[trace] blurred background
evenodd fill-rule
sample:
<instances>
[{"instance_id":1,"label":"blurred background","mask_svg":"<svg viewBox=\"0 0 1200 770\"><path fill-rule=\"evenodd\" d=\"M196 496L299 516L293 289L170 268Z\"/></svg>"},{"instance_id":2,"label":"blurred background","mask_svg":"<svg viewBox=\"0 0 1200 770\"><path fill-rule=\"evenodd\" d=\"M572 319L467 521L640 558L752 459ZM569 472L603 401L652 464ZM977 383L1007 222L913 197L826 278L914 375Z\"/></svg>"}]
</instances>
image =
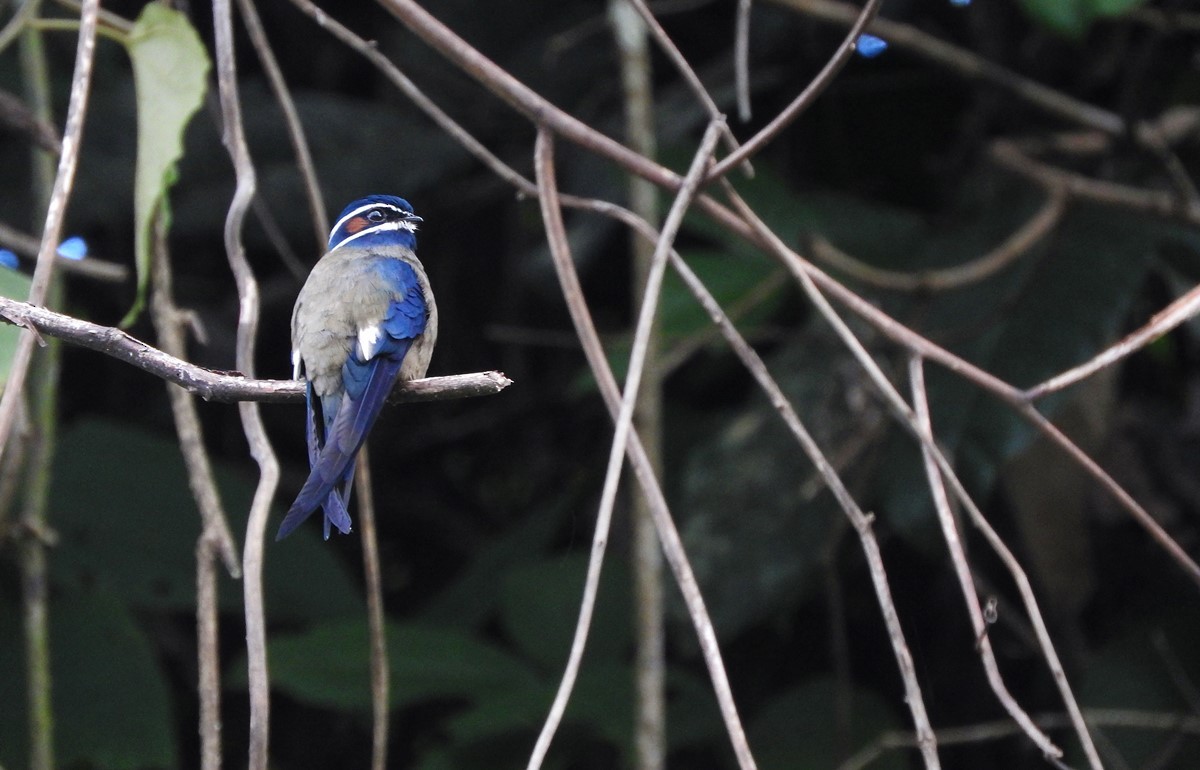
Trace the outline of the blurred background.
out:
<instances>
[{"instance_id":1,"label":"blurred background","mask_svg":"<svg viewBox=\"0 0 1200 770\"><path fill-rule=\"evenodd\" d=\"M549 257L536 200L523 199L410 104L379 72L283 0L256 3L310 140L328 216L365 193L402 194L424 218L418 249L436 292L442 323L431 376L500 369L515 383L495 397L387 407L370 441L392 669L391 766L431 770L523 765L567 658L612 428L580 351ZM829 271L904 323L1021 388L1083 361L1145 321L1200 278L1200 230L1194 220L1072 198L1048 230L998 271L953 288L888 286L860 267L911 274L967 263L998 247L1045 205L1045 188L998 165L990 151L998 137L1044 141L1089 129L894 43L874 58L855 56L825 94L756 158L754 179L733 175L736 187L785 241L806 256L819 241L852 257ZM735 695L761 768L835 768L889 731L912 729L892 654L857 538L774 412L676 277L669 274L662 301L664 485L718 631ZM73 768L197 767L194 546L201 525L188 489L163 382L112 358L64 346L49 491L51 636L58 764ZM1073 687L1094 721L1105 762L1113 768L1185 768L1200 765L1200 597L1185 573L1101 490L1009 410L961 379L929 367L934 426L976 499L1029 572ZM876 525L892 588L935 728L1000 727L998 736L942 745L944 767L1047 767L1030 741L1012 732L986 682L915 448L782 266L696 214L686 222L678 248L750 339ZM1083 0L961 3L890 1L882 14L1130 122L1155 120L1200 98L1200 22L1191 3ZM360 536L321 541L316 523L265 552L275 768L366 766L371 732ZM1195 554L1198 544L1200 415L1197 328L1191 321L1122 363L1040 405ZM429 0L427 10L549 101L613 138L624 135L623 100L612 32L603 2ZM321 253L279 107L237 22L245 128L260 184L244 238L262 293L257 376L290 377L289 313L309 267ZM754 4L749 34L751 120L734 118L734 2L664 0L651 7L744 139L786 106L828 60L847 29L779 1ZM190 125L170 208L175 297L205 332L188 347L192 362L233 370L237 299L221 237L234 182L211 97ZM546 768L631 767L632 657L628 484L623 487L583 674ZM125 49L102 37L67 233L85 238L92 258L132 265L136 96ZM356 2L325 7L403 69L425 93L510 166L532 179L533 126L420 42L379 5ZM974 531L963 525L979 591L999 609L990 635L1011 691L1065 748L1072 767L1084 764L1010 578ZM735 767L689 620L668 584L668 755L673 768ZM628 357L633 273L626 230L600 216L566 214L587 299L620 377ZM0 765L26 766L19 580L11 509L0 558ZM248 718L240 583L221 578L225 760L243 763ZM708 119L657 49L652 59L660 161L683 173ZM234 405L199 405L238 543L256 476ZM1048 155L1054 167L1146 190L1174 190L1166 162L1124 134L1089 154ZM0 222L40 235L27 133L0 126ZM60 307L72 316L115 326L134 303L134 285L67 276ZM625 172L562 141L557 146L562 191L624 202ZM290 500L307 474L301 406L263 406L263 415L284 469L279 502ZM45 32L56 127L64 117L76 40L72 32ZM853 327L903 391L906 356L862 323ZM1200 134L1193 129L1174 145L1175 178L1194 179L1200 163ZM22 63L15 44L0 52L0 90L23 94ZM212 8L197 1L184 7L211 52ZM895 748L869 767L918 767L916 751ZM104 9L133 20L143 3L113 0ZM156 336L144 315L128 331L149 342ZM42 16L69 19L72 10L44 1Z\"/></svg>"}]
</instances>

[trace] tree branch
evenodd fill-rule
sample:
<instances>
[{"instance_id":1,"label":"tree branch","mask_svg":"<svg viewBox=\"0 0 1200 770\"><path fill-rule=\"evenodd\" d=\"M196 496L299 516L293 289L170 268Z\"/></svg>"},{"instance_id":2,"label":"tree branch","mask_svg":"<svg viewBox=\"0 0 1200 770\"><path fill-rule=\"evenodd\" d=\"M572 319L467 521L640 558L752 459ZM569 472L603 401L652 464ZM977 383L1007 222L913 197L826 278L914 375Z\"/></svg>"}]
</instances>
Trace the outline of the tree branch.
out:
<instances>
[{"instance_id":1,"label":"tree branch","mask_svg":"<svg viewBox=\"0 0 1200 770\"><path fill-rule=\"evenodd\" d=\"M304 394L304 383L294 380L251 379L237 372L214 371L174 357L116 328L95 324L0 296L0 319L121 360L160 378L181 386L208 401L230 403L248 401L268 403L288 403L302 401ZM513 382L499 371L485 371L467 374L426 378L397 384L390 398L394 402L438 401L496 394Z\"/></svg>"}]
</instances>

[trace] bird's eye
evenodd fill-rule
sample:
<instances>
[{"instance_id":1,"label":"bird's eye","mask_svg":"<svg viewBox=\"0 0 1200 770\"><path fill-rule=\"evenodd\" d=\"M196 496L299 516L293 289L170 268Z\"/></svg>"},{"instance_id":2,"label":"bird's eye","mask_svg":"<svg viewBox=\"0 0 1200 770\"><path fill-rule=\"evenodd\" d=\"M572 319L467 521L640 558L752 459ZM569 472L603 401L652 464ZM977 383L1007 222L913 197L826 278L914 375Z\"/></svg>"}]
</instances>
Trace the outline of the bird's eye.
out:
<instances>
[{"instance_id":1,"label":"bird's eye","mask_svg":"<svg viewBox=\"0 0 1200 770\"><path fill-rule=\"evenodd\" d=\"M383 212L378 210L372 210L365 216L371 223L379 223L385 221L385 216Z\"/></svg>"}]
</instances>

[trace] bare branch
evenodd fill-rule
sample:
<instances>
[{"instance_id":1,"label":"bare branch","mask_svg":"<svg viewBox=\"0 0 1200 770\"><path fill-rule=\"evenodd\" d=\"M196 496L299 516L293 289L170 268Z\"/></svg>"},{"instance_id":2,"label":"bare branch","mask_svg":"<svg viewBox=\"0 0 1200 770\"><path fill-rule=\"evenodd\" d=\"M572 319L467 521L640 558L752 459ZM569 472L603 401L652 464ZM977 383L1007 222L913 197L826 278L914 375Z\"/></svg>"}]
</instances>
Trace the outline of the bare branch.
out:
<instances>
[{"instance_id":1,"label":"bare branch","mask_svg":"<svg viewBox=\"0 0 1200 770\"><path fill-rule=\"evenodd\" d=\"M1114 206L1157 217L1184 222L1195 227L1200 227L1200 201L1183 198L1172 192L1142 189L1118 183L1095 179L1046 164L1027 155L1016 142L1008 140L998 140L991 145L991 156L1001 167L1050 187L1056 186L1066 189L1071 196L1103 205Z\"/></svg>"},{"instance_id":2,"label":"bare branch","mask_svg":"<svg viewBox=\"0 0 1200 770\"><path fill-rule=\"evenodd\" d=\"M1019 415L1075 459L1148 533L1180 566L1196 584L1200 587L1200 566L1127 491L1122 488L1111 476L1029 403L1022 391L926 338L893 318L810 263L785 244L746 208L744 212L749 221L756 221L758 229L753 241L782 261L802 285L809 281L823 289L895 343L927 359L938 363L1006 403Z\"/></svg>"},{"instance_id":3,"label":"bare branch","mask_svg":"<svg viewBox=\"0 0 1200 770\"><path fill-rule=\"evenodd\" d=\"M683 183L682 177L592 128L553 105L474 48L412 0L377 0L420 38L531 121L587 149L611 160L623 168L669 190L677 191ZM752 239L753 235L742 221L710 197L702 195L697 198L697 205L710 216L735 232ZM745 158L741 158L731 165L739 165ZM308 0L292 0L298 4Z\"/></svg>"},{"instance_id":4,"label":"bare branch","mask_svg":"<svg viewBox=\"0 0 1200 770\"><path fill-rule=\"evenodd\" d=\"M197 630L198 685L200 706L199 715L201 770L220 770L222 761L220 694L221 690L219 652L219 618L217 594L217 557L222 547L214 540L212 530L204 529L198 539L196 547Z\"/></svg>"},{"instance_id":5,"label":"bare branch","mask_svg":"<svg viewBox=\"0 0 1200 770\"><path fill-rule=\"evenodd\" d=\"M843 340L900 420L936 460L942 473L989 543L1006 565L1016 584L1036 633L1042 652L1068 711L1072 716L1076 731L1095 770L1100 769L1099 761L1079 708L1047 629L1031 585L1021 566L1003 541L994 531L955 474L952 466L929 436L928 440L915 415L848 327L817 288L814 274L801 270L796 274L806 294ZM1110 479L1087 455L1030 406L1022 402L1014 405L1019 413L1031 420L1067 451L1097 479ZM759 232L778 249L786 249L775 234L729 190L729 194L737 207ZM1112 482L1114 489L1133 505L1139 507L1120 486ZM1177 543L1167 536L1167 543L1182 552Z\"/></svg>"},{"instance_id":6,"label":"bare branch","mask_svg":"<svg viewBox=\"0 0 1200 770\"><path fill-rule=\"evenodd\" d=\"M1154 315L1147 323L1089 360L1023 392L1022 396L1029 401L1033 401L1071 386L1154 342L1176 327L1200 313L1200 286L1196 286Z\"/></svg>"},{"instance_id":7,"label":"bare branch","mask_svg":"<svg viewBox=\"0 0 1200 770\"><path fill-rule=\"evenodd\" d=\"M390 675L387 650L381 574L369 448L365 444L358 453L355 472L355 483L358 493L358 511L363 552L364 579L367 597L372 713L372 741L371 770L385 770L387 765Z\"/></svg>"},{"instance_id":8,"label":"bare branch","mask_svg":"<svg viewBox=\"0 0 1200 770\"><path fill-rule=\"evenodd\" d=\"M1122 709L1087 709L1083 714L1089 724L1098 727L1115 727L1151 731L1184 733L1190 735L1200 735L1200 715L1141 711ZM937 732L939 742L945 746L987 742L1011 736L1019 731L1020 727L1007 720L998 720L966 726L942 729ZM889 730L841 764L836 770L862 770L890 749L915 747L916 743L913 734ZM1069 718L1062 714L1041 714L1034 717L1036 723L1046 729L1060 729L1069 725Z\"/></svg>"},{"instance_id":9,"label":"bare branch","mask_svg":"<svg viewBox=\"0 0 1200 770\"><path fill-rule=\"evenodd\" d=\"M304 384L296 380L256 380L239 373L217 372L174 357L143 342L116 328L94 324L0 296L0 318L76 345L112 356L167 381L177 384L208 401L223 402L254 401L268 403L298 403L304 399ZM489 371L469 374L427 378L398 384L389 400L396 402L410 402L447 400L495 394L513 383L501 372Z\"/></svg>"},{"instance_id":10,"label":"bare branch","mask_svg":"<svg viewBox=\"0 0 1200 770\"><path fill-rule=\"evenodd\" d=\"M723 159L710 169L707 179L712 180L722 177L731 169L751 157L764 147L806 110L828 87L853 55L858 37L878 12L882 0L867 0L843 41L828 62L793 101L752 138L743 144L741 148Z\"/></svg>"},{"instance_id":11,"label":"bare branch","mask_svg":"<svg viewBox=\"0 0 1200 770\"><path fill-rule=\"evenodd\" d=\"M238 0L240 13L244 24L265 71L272 90L284 115L288 135L293 147L308 199L311 220L314 227L316 244L324 244L329 229L329 225L314 163L299 116L262 25L259 15L252 0Z\"/></svg>"},{"instance_id":12,"label":"bare branch","mask_svg":"<svg viewBox=\"0 0 1200 770\"><path fill-rule=\"evenodd\" d=\"M663 770L667 761L666 631L662 551L648 503L644 495L634 494L630 498L631 530L629 547L634 609L633 618L635 633L634 670L633 767L637 770ZM679 54L643 3L635 10L639 0L608 0L608 14L619 60L627 143L631 148L653 159L657 153L654 89L647 27L657 27L660 46ZM640 434L656 474L663 473L663 370L661 366L661 325L655 317L651 322L642 357L643 376L632 417L633 429ZM648 291L659 291L653 287L655 243L646 243L631 232L630 243L633 261L632 296L635 306L643 307ZM659 221L658 189L649 181L632 175L627 178L629 207L649 221ZM731 136L726 125L723 134Z\"/></svg>"},{"instance_id":13,"label":"bare branch","mask_svg":"<svg viewBox=\"0 0 1200 770\"><path fill-rule=\"evenodd\" d=\"M647 499L662 542L664 554L678 584L696 633L726 728L741 770L753 770L756 766L739 719L713 626L662 490L638 435L635 430L629 434L628 454L631 465ZM553 168L552 137L544 128L538 135L536 163L543 215L551 251L564 295L584 351L611 416L615 421L620 407L620 392L591 319L571 257L558 204L557 189ZM597 202L600 208L616 215L638 219L627 210ZM592 545L603 549L602 542Z\"/></svg>"},{"instance_id":14,"label":"bare branch","mask_svg":"<svg viewBox=\"0 0 1200 770\"><path fill-rule=\"evenodd\" d=\"M44 303L57 262L57 251L69 198L73 189L93 70L99 0L84 0L81 14L75 64L58 168L45 219L41 242L28 298L30 304L40 305ZM0 398L0 459L6 449L24 387L35 342L35 335L27 329L20 337L10 367L3 394Z\"/></svg>"},{"instance_id":15,"label":"bare branch","mask_svg":"<svg viewBox=\"0 0 1200 770\"><path fill-rule=\"evenodd\" d=\"M123 282L129 278L129 268L125 265L99 259L89 256L84 260L69 259L56 254L55 260L57 269L68 275L75 275L105 282L118 283ZM31 259L36 258L40 247L40 240L0 221L0 245L11 250L17 254Z\"/></svg>"},{"instance_id":16,"label":"bare branch","mask_svg":"<svg viewBox=\"0 0 1200 770\"><path fill-rule=\"evenodd\" d=\"M673 261L674 268L720 329L730 346L764 392L821 476L858 535L866 558L878 605L881 611L905 689L905 697L918 735L922 737L920 748L926 768L940 768L935 736L925 708L911 653L907 645L891 593L886 570L873 530L873 517L863 512L845 486L758 355L732 325L715 300L683 260L676 256ZM734 197L735 206L740 209L745 205Z\"/></svg>"},{"instance_id":17,"label":"bare branch","mask_svg":"<svg viewBox=\"0 0 1200 770\"><path fill-rule=\"evenodd\" d=\"M241 578L241 570L236 548L205 446L199 416L191 395L179 386L168 384L167 389L180 446L187 471L189 485L198 508L206 535L232 577ZM165 233L161 218L156 218L154 225L154 258L151 266L152 288L150 299L151 318L165 355L182 356L186 350L183 315L174 303L171 268Z\"/></svg>"},{"instance_id":18,"label":"bare branch","mask_svg":"<svg viewBox=\"0 0 1200 770\"><path fill-rule=\"evenodd\" d=\"M909 370L916 430L920 433L921 452L932 497L962 595L966 603L979 652L989 684L1005 710L1027 735L1045 754L1060 757L1062 752L1034 723L1009 692L1001 674L993 651L986 621L976 591L970 568L935 455L930 448L935 444L925 383L923 363L919 357L913 355L910 359Z\"/></svg>"},{"instance_id":19,"label":"bare branch","mask_svg":"<svg viewBox=\"0 0 1200 770\"><path fill-rule=\"evenodd\" d=\"M1120 135L1126 132L1126 122L1118 115L1070 97L987 60L970 51L950 44L907 24L880 18L872 21L866 30L887 40L890 45L913 53L937 64L954 74L979 79L1000 87L1049 113L1083 126L1087 126L1111 135ZM778 4L812 17L844 25L851 24L859 14L858 9L852 5L834 0L772 0Z\"/></svg>"},{"instance_id":20,"label":"bare branch","mask_svg":"<svg viewBox=\"0 0 1200 770\"><path fill-rule=\"evenodd\" d=\"M219 770L222 762L221 695L218 632L217 574L216 559L220 557L229 573L236 578L241 578L241 566L204 443L199 416L192 396L180 387L167 383L167 391L190 487L202 519L202 530L196 544L197 644L199 706L200 758L202 770ZM154 248L151 273L150 315L161 343L166 350L181 356L186 350L183 315L173 302L172 275L165 228L161 217L156 217L154 224Z\"/></svg>"},{"instance_id":21,"label":"bare branch","mask_svg":"<svg viewBox=\"0 0 1200 770\"><path fill-rule=\"evenodd\" d=\"M671 61L688 86L707 112L710 121L721 120L723 141L730 151L735 151L739 145L728 124L723 122L723 114L693 69L667 34L644 0L626 0L642 18L658 45ZM742 167L745 173L752 176L753 169L748 160Z\"/></svg>"},{"instance_id":22,"label":"bare branch","mask_svg":"<svg viewBox=\"0 0 1200 770\"><path fill-rule=\"evenodd\" d=\"M1062 185L1048 186L1047 197L1042 207L1025 223L1007 237L1005 241L987 253L962 264L951 267L914 273L883 269L867 264L844 252L820 235L812 237L811 249L815 258L856 279L881 289L930 292L952 290L984 280L1026 255L1039 242L1048 235L1061 220L1066 208L1068 197Z\"/></svg>"},{"instance_id":23,"label":"bare branch","mask_svg":"<svg viewBox=\"0 0 1200 770\"><path fill-rule=\"evenodd\" d=\"M269 737L269 682L267 669L265 615L262 578L264 536L271 505L279 481L279 465L266 433L257 403L240 401L238 405L245 436L261 472L248 517L243 556L243 584L250 711L248 762L249 770L266 770L268 763ZM215 49L222 120L222 137L234 166L236 185L226 218L224 232L225 250L237 285L239 306L236 358L238 368L252 376L259 311L258 285L245 255L241 237L243 222L255 194L256 176L245 140L239 98L230 0L214 0L213 7Z\"/></svg>"},{"instance_id":24,"label":"bare branch","mask_svg":"<svg viewBox=\"0 0 1200 770\"><path fill-rule=\"evenodd\" d=\"M735 28L734 58L735 86L739 119L743 122L750 122L752 115L750 99L749 52L750 20L753 0L738 0Z\"/></svg>"}]
</instances>

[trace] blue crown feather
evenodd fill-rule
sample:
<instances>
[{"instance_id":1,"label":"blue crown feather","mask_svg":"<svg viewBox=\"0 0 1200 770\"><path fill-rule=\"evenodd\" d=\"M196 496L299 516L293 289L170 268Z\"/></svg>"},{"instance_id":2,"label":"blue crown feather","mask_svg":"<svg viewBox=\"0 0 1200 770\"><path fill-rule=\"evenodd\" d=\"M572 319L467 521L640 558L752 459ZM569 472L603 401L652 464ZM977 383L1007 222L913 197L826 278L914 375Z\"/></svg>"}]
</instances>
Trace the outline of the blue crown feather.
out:
<instances>
[{"instance_id":1,"label":"blue crown feather","mask_svg":"<svg viewBox=\"0 0 1200 770\"><path fill-rule=\"evenodd\" d=\"M413 212L413 207L405 199L390 195L369 195L352 202L342 211L331 230L328 246L329 252L349 242L361 247L389 245L396 245L415 250L416 243L415 232L417 224L423 220Z\"/></svg>"}]
</instances>

